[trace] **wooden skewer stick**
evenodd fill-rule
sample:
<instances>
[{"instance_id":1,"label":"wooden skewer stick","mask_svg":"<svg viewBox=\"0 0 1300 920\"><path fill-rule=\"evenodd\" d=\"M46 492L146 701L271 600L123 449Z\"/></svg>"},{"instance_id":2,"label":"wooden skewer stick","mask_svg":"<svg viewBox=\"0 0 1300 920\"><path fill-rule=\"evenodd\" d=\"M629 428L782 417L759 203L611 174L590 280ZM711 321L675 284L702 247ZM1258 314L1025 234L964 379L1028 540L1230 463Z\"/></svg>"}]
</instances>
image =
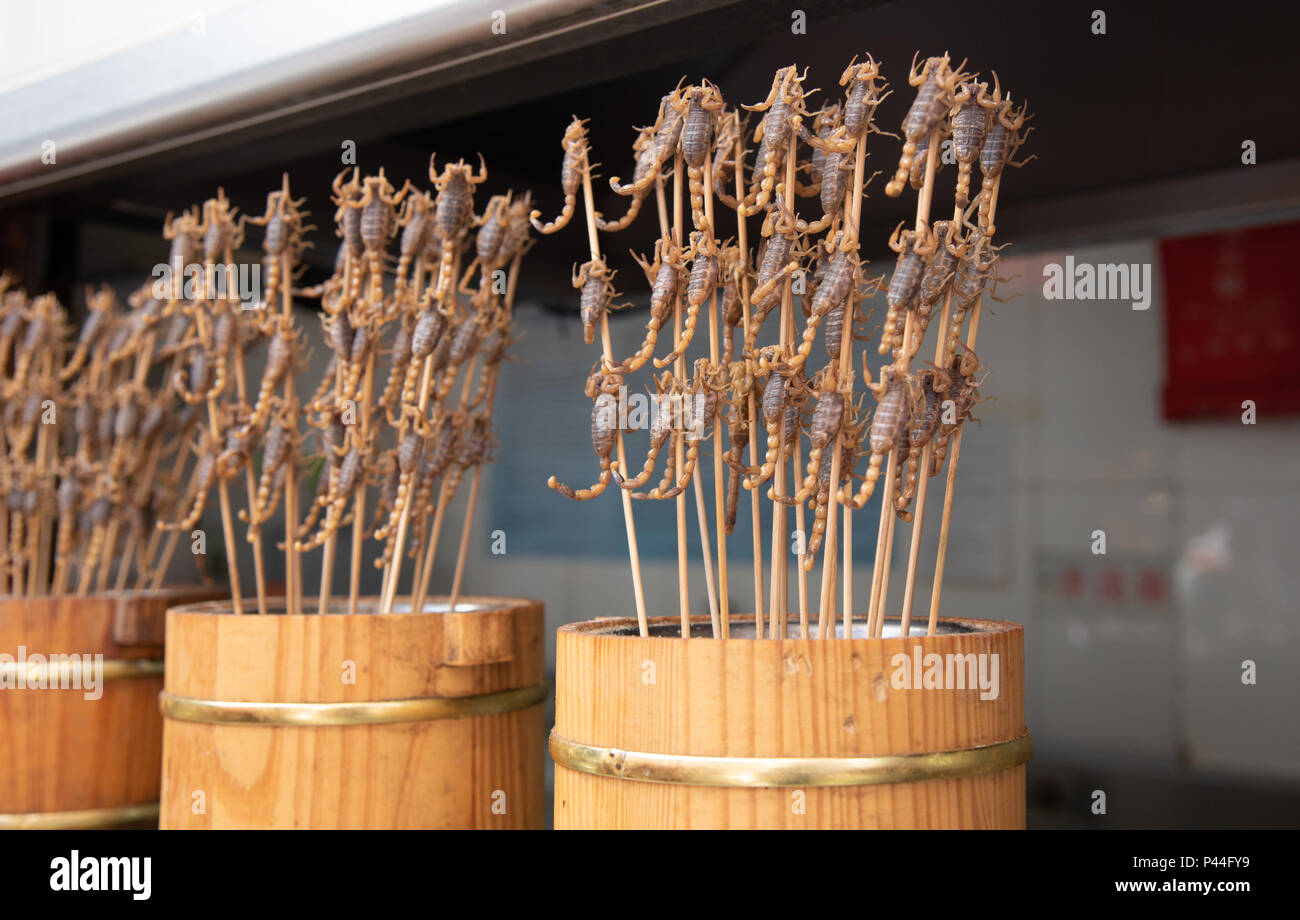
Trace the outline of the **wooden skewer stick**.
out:
<instances>
[{"instance_id":1,"label":"wooden skewer stick","mask_svg":"<svg viewBox=\"0 0 1300 920\"><path fill-rule=\"evenodd\" d=\"M690 638L689 560L687 540L686 494L680 490L675 497L678 562L678 598L682 638ZM682 244L682 157L679 151L674 157L672 242L679 248ZM674 348L678 353L674 366L674 373L680 385L686 378L686 362L680 346L682 331L682 286L679 282L674 295ZM685 469L685 434L679 421L673 437L678 475ZM694 472L699 473L697 463Z\"/></svg>"},{"instance_id":2,"label":"wooden skewer stick","mask_svg":"<svg viewBox=\"0 0 1300 920\"><path fill-rule=\"evenodd\" d=\"M879 637L883 628L884 612L888 596L888 589L896 515L893 500L894 477L898 475L899 449L896 441L891 450L881 508L881 535L883 539L884 557L881 561L881 542L877 544L877 556L876 575L873 579L873 606L869 617L874 623L873 636ZM923 186L919 194L916 212L915 231L919 234L927 228L935 181L941 130L937 125L931 134ZM913 310L907 309L901 351L894 366L902 374L907 373L912 349L912 336L915 330Z\"/></svg>"},{"instance_id":3,"label":"wooden skewer stick","mask_svg":"<svg viewBox=\"0 0 1300 920\"><path fill-rule=\"evenodd\" d=\"M741 130L736 129L734 182L737 207L737 237L740 254L740 289L742 309L742 359L746 362L748 374L752 375L755 366L752 351L743 347L750 321L750 301L747 238L747 223L744 213L744 141ZM758 488L751 493L755 621L760 625L764 618L764 594L761 513L761 500ZM756 430L758 426L757 400L751 386L748 396L748 413L751 429L748 447L750 468L758 466ZM728 620L723 618L723 638L729 635ZM739 113L733 113L733 117L739 121Z\"/></svg>"},{"instance_id":4,"label":"wooden skewer stick","mask_svg":"<svg viewBox=\"0 0 1300 920\"><path fill-rule=\"evenodd\" d=\"M460 594L469 538L475 512L479 483L484 463L481 457L476 465L465 513L460 547L449 602L449 608L451 612L455 611ZM519 271L523 253L521 251L515 255L510 269L504 301L504 310L507 316L511 315L516 291ZM490 378L483 411L488 419L492 417L500 365L499 361L490 371ZM466 385L466 393L469 385L468 379Z\"/></svg>"},{"instance_id":5,"label":"wooden skewer stick","mask_svg":"<svg viewBox=\"0 0 1300 920\"><path fill-rule=\"evenodd\" d=\"M302 614L302 591L301 554L297 547L296 534L299 520L298 505L298 490L296 446L291 446L286 462L285 493L285 548L289 613L297 615ZM287 322L291 319L293 306L291 281L293 277L287 253L280 255L282 284L281 289L283 314ZM294 429L291 439L297 435L297 414L296 385L294 376L292 372L284 374L284 398L293 419Z\"/></svg>"},{"instance_id":6,"label":"wooden skewer stick","mask_svg":"<svg viewBox=\"0 0 1300 920\"><path fill-rule=\"evenodd\" d=\"M692 476L705 572L707 594L709 599L711 622L714 637L718 637L719 619L718 598L712 561L712 553L704 501L702 479L698 462ZM656 182L656 197L661 237L667 238L671 232L666 197L662 182ZM681 461L676 455L676 448L679 438L674 438L674 460L680 465ZM679 373L680 369L675 363L674 374ZM678 344L679 339L675 333L674 346Z\"/></svg>"},{"instance_id":7,"label":"wooden skewer stick","mask_svg":"<svg viewBox=\"0 0 1300 920\"><path fill-rule=\"evenodd\" d=\"M38 519L33 543L35 550L36 573L32 585L33 593L47 594L48 565L50 557L50 545L53 534L52 522L48 514L42 513ZM50 457L51 447L48 430L50 426L42 424L38 430L37 441L37 470L48 471L54 459ZM48 350L42 358L43 375L47 380L52 378L54 370L54 353Z\"/></svg>"},{"instance_id":8,"label":"wooden skewer stick","mask_svg":"<svg viewBox=\"0 0 1300 920\"><path fill-rule=\"evenodd\" d=\"M337 533L332 533L327 536L323 546L317 612L322 615L328 613L333 587L333 572L337 541ZM343 380L343 361L335 360L335 406L337 406L341 395ZM338 475L332 464L328 463L321 474L329 477L329 485L333 485ZM352 258L349 252L345 257L344 283L347 283L346 272L346 262Z\"/></svg>"},{"instance_id":9,"label":"wooden skewer stick","mask_svg":"<svg viewBox=\"0 0 1300 920\"><path fill-rule=\"evenodd\" d=\"M382 613L391 613L397 592L414 494L414 490L408 490L399 515L392 558L386 570L382 590ZM430 354L425 361L418 401L418 410L422 417L427 412L429 399L429 384L434 355ZM462 405L466 402L473 379L473 358L467 367L462 396ZM450 279L458 278L461 265L461 252L458 248L451 269ZM451 284L444 276L444 272L440 267L438 284L440 290L444 283ZM445 496L448 501L451 496L444 488L444 495L440 497L440 504ZM448 286L449 296L455 298L455 293ZM421 578L428 578L428 573L422 571ZM444 487L452 476L444 478ZM459 374L459 366L451 372ZM467 317L466 322L473 321Z\"/></svg>"},{"instance_id":10,"label":"wooden skewer stick","mask_svg":"<svg viewBox=\"0 0 1300 920\"><path fill-rule=\"evenodd\" d=\"M714 463L714 492L715 530L717 535L718 573L717 602L711 609L714 638L725 635L722 622L729 619L729 584L725 522L725 497L726 483L723 465L722 424L721 405L713 421ZM706 233L712 246L716 247L712 175L712 156L705 156L703 174ZM720 362L716 285L709 298L710 362L716 373ZM698 464L695 472L696 493L701 519L702 546L707 576L711 567L711 554L707 538L707 524L703 512L702 490Z\"/></svg>"},{"instance_id":11,"label":"wooden skewer stick","mask_svg":"<svg viewBox=\"0 0 1300 920\"><path fill-rule=\"evenodd\" d=\"M620 487L630 562L632 572L635 602L640 636L648 637L648 629L639 554L630 494ZM591 179L590 155L586 154L582 163L583 192L591 259L598 260L600 256ZM601 333L603 354L609 363L614 363L607 313L601 317ZM623 433L620 420L617 437L617 452L620 469L627 470Z\"/></svg>"},{"instance_id":12,"label":"wooden skewer stick","mask_svg":"<svg viewBox=\"0 0 1300 920\"><path fill-rule=\"evenodd\" d=\"M927 503L929 471L933 448L933 437L926 444L921 454L915 506L910 541L907 573L900 626L900 634L904 637L910 636L910 632L915 583L919 560L920 548ZM944 296L939 325L937 331L935 364L942 362L947 334L952 296L951 282ZM963 209L955 204L953 218L954 223L961 222ZM942 552L946 553L946 537L944 537Z\"/></svg>"},{"instance_id":13,"label":"wooden skewer stick","mask_svg":"<svg viewBox=\"0 0 1300 920\"><path fill-rule=\"evenodd\" d=\"M955 493L955 479L964 428L963 423L957 429L951 440L946 486L932 591L927 634L934 635L937 628L938 612L940 603L953 504ZM969 350L976 345L982 301L982 294L971 308L971 318L966 343ZM992 225L996 209L1000 183L1000 176L993 187L988 220Z\"/></svg>"},{"instance_id":14,"label":"wooden skewer stick","mask_svg":"<svg viewBox=\"0 0 1300 920\"><path fill-rule=\"evenodd\" d=\"M786 452L785 433L786 423L784 410L780 422L780 433L778 460L774 475L773 541L772 545L773 585L772 609L770 614L769 635L777 637L788 618L788 590L789 548L786 544L789 535L787 508L780 500L784 496ZM782 357L789 356L793 337L792 292L792 280L788 275L783 282L780 324L780 344ZM796 159L797 155L797 136L791 136L786 156L783 194L786 205L793 213ZM803 572L805 534L800 533L799 573ZM807 608L802 592L806 590L806 581L801 581L801 611ZM761 626L756 629L756 638L762 638ZM794 437L797 446L801 434L796 430ZM779 232L774 225L773 232Z\"/></svg>"},{"instance_id":15,"label":"wooden skewer stick","mask_svg":"<svg viewBox=\"0 0 1300 920\"><path fill-rule=\"evenodd\" d=\"M834 608L838 529L839 489L844 437L841 425L833 445L825 536L819 620L819 637L832 639L834 632ZM851 350L857 305L855 290L845 294L844 316L838 361L840 391L845 393L846 406L852 399L851 384L853 380ZM846 214L852 214L854 245L858 243L864 180L866 131L856 144L854 175ZM847 542L852 529L849 520L851 505L844 508L846 532L845 556L846 584L851 585L851 545ZM852 633L852 598L847 589L843 601L843 638L850 638ZM848 235L848 227L842 225L841 233Z\"/></svg>"}]
</instances>

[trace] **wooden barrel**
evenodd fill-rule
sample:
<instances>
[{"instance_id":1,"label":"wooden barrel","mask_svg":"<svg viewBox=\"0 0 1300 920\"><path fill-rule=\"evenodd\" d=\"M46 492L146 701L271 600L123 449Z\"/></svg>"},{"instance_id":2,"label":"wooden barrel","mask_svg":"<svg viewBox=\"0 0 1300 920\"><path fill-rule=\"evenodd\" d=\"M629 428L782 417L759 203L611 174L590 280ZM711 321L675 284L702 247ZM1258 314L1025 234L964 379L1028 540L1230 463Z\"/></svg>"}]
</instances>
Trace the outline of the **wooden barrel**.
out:
<instances>
[{"instance_id":1,"label":"wooden barrel","mask_svg":"<svg viewBox=\"0 0 1300 920\"><path fill-rule=\"evenodd\" d=\"M544 750L542 642L543 608L537 601L465 596L454 614L436 597L419 613L377 614L377 601L365 600L358 615L346 615L337 599L326 616L313 615L314 602L304 601L304 615L285 615L281 603L270 614L235 616L229 604L197 604L168 612L167 665L161 707L164 717L161 825L164 829L299 828L340 829L540 828L543 824L542 773Z\"/></svg>"},{"instance_id":2,"label":"wooden barrel","mask_svg":"<svg viewBox=\"0 0 1300 920\"><path fill-rule=\"evenodd\" d=\"M694 619L691 639L682 639L677 618L651 619L650 637L639 637L635 620L613 619L563 626L557 636L556 719L550 745L555 764L555 828L676 829L1024 828L1025 821L1025 764L1032 750L1024 719L1023 629L1007 622L948 619L933 636L900 637L897 622L885 624L885 638L865 639L865 622L855 623L851 639L754 639L753 616L732 620L730 639L711 639L706 618Z\"/></svg>"},{"instance_id":3,"label":"wooden barrel","mask_svg":"<svg viewBox=\"0 0 1300 920\"><path fill-rule=\"evenodd\" d=\"M158 813L162 726L156 700L162 685L165 611L174 603L214 597L217 592L202 588L179 588L86 596L0 597L0 732L5 753L0 759L0 828L89 828L154 823Z\"/></svg>"}]
</instances>

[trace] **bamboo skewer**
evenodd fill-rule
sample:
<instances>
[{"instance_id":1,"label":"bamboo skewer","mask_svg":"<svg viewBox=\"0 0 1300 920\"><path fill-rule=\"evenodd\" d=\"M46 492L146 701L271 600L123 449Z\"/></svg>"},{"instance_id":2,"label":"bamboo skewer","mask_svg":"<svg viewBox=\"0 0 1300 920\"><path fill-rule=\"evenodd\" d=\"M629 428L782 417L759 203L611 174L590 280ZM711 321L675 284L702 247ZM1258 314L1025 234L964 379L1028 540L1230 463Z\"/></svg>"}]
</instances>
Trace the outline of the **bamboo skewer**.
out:
<instances>
[{"instance_id":1,"label":"bamboo skewer","mask_svg":"<svg viewBox=\"0 0 1300 920\"><path fill-rule=\"evenodd\" d=\"M955 480L965 424L959 426L952 437L940 530L927 630L927 635L934 635L937 628L938 612L941 597L952 511L955 494ZM983 299L982 294L971 307L971 317L966 342L967 348L973 350L977 340L980 314ZM1000 177L994 184L989 210L989 224L993 222L1000 185Z\"/></svg>"},{"instance_id":2,"label":"bamboo skewer","mask_svg":"<svg viewBox=\"0 0 1300 920\"><path fill-rule=\"evenodd\" d=\"M679 610L682 638L690 638L689 560L686 533L686 495L679 490L675 498L678 563L678 588ZM673 212L672 241L677 248L682 246L682 158L679 151L674 158L673 185ZM679 282L674 297L674 349L679 353L673 369L679 384L685 379L686 364L684 355L679 347L682 333L682 286ZM681 424L676 424L673 438L678 472L685 469L685 433ZM698 463L693 472L698 473Z\"/></svg>"},{"instance_id":3,"label":"bamboo skewer","mask_svg":"<svg viewBox=\"0 0 1300 920\"><path fill-rule=\"evenodd\" d=\"M743 344L748 334L751 310L748 263L747 221L744 215L744 140L739 125L739 115L732 113L737 123L734 159L735 157L734 181L737 206L737 236L740 264L740 289L743 327L740 333ZM755 622L761 624L764 617L764 590L760 492L756 489L750 491L752 523ZM751 386L747 396L747 408L751 429L756 429L758 425L757 399ZM758 466L757 439L751 430L748 446L750 467ZM746 373L752 376L754 369L754 357L751 349L744 348L742 358L746 364ZM728 624L724 618L723 637L729 636ZM808 625L803 622L804 636Z\"/></svg>"},{"instance_id":4,"label":"bamboo skewer","mask_svg":"<svg viewBox=\"0 0 1300 920\"><path fill-rule=\"evenodd\" d=\"M643 638L649 635L638 547L630 496L626 490L619 488L620 492L632 574L639 633ZM591 179L590 155L583 157L581 167L583 196L591 259L597 261L600 257L600 252ZM601 318L601 337L603 354L607 362L613 363L612 345L608 325L608 317L606 312ZM620 418L616 440L619 469L628 470L621 420Z\"/></svg>"},{"instance_id":5,"label":"bamboo skewer","mask_svg":"<svg viewBox=\"0 0 1300 920\"><path fill-rule=\"evenodd\" d=\"M465 514L460 548L449 601L449 610L455 612L461 588L469 536L473 521L480 478L484 464L480 461L476 466ZM507 316L512 313L522 255L522 251L514 257L509 275L503 308ZM491 378L488 384L489 389L486 398L486 413L491 416L495 398L500 366L499 362L490 372ZM422 571L420 581L424 581Z\"/></svg>"},{"instance_id":6,"label":"bamboo skewer","mask_svg":"<svg viewBox=\"0 0 1300 920\"><path fill-rule=\"evenodd\" d=\"M729 620L729 578L727 560L725 496L725 482L723 466L722 418L720 413L713 421L714 471L714 516L717 541L718 575L716 604L711 604L714 638L727 635L730 630L722 625ZM712 246L717 245L714 217L712 159L706 156L703 170L705 194L706 233ZM710 365L716 373L720 368L717 288L709 296L709 339ZM707 575L711 575L711 554L707 539L707 523L704 512L698 465L695 478L697 502L701 516L700 526L703 542L703 554ZM715 592L710 590L711 602Z\"/></svg>"},{"instance_id":7,"label":"bamboo skewer","mask_svg":"<svg viewBox=\"0 0 1300 920\"><path fill-rule=\"evenodd\" d=\"M896 443L891 448L881 508L881 535L883 539L884 556L881 560L881 543L877 544L876 574L873 578L871 620L874 625L872 635L878 637L883 627L884 611L887 601L896 515L892 499L895 478L898 474L899 451ZM919 234L927 229L937 167L941 135L941 128L937 125L931 133L926 163L924 181L918 199L915 224L915 231ZM894 367L906 374L910 361L912 336L914 332L913 312L910 308L906 315L901 351Z\"/></svg>"}]
</instances>

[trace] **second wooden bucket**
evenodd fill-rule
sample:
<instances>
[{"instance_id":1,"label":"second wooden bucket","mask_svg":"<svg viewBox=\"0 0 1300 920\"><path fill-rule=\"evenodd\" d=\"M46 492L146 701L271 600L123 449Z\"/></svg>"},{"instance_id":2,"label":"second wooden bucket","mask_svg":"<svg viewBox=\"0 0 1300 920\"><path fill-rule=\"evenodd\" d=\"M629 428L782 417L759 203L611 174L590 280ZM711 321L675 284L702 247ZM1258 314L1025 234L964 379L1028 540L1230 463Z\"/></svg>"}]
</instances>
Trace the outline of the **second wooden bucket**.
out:
<instances>
[{"instance_id":1,"label":"second wooden bucket","mask_svg":"<svg viewBox=\"0 0 1300 920\"><path fill-rule=\"evenodd\" d=\"M0 761L0 829L22 828L69 829L151 824L157 820L162 727L156 700L162 685L165 612L172 604L212 597L217 593L207 588L176 588L153 591L123 592L84 596L8 597L0 600L0 734L5 752Z\"/></svg>"},{"instance_id":2,"label":"second wooden bucket","mask_svg":"<svg viewBox=\"0 0 1300 920\"><path fill-rule=\"evenodd\" d=\"M282 603L269 615L235 615L229 604L192 604L168 612L167 667L161 706L165 718L161 819L163 829L276 829L525 829L543 826L543 606L536 601L465 596L453 614L436 598L419 613L374 614L376 601L365 601L358 614L285 615Z\"/></svg>"},{"instance_id":3,"label":"second wooden bucket","mask_svg":"<svg viewBox=\"0 0 1300 920\"><path fill-rule=\"evenodd\" d=\"M707 618L696 618L690 639L681 638L677 618L651 619L650 636L640 638L635 620L613 619L563 626L557 636L556 720L550 746L555 764L555 825L557 829L678 829L1023 828L1025 824L1025 764L1032 750L1024 718L1023 629L1012 622L945 619L934 636L900 636L897 622L885 624L884 639L865 638L865 622L855 623L851 639L754 639L753 616L732 620L730 639L711 639Z\"/></svg>"}]
</instances>

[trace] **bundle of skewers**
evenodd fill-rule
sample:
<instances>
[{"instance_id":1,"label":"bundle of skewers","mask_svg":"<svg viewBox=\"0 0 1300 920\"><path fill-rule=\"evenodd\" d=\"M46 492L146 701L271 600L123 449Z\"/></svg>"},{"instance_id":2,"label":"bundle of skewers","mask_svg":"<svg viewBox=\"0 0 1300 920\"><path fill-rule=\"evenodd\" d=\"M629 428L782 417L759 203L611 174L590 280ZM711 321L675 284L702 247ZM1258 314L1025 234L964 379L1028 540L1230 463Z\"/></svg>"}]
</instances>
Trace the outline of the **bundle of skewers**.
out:
<instances>
[{"instance_id":1,"label":"bundle of skewers","mask_svg":"<svg viewBox=\"0 0 1300 920\"><path fill-rule=\"evenodd\" d=\"M156 524L174 513L179 499L181 472L196 419L161 380L168 365L176 361L187 319L169 323L162 304L144 286L123 306L110 290L86 290L87 320L75 330L65 309L51 293L31 298L7 275L0 277L0 415L3 419L0 453L0 595L16 597L161 587L171 550L163 550Z\"/></svg>"},{"instance_id":2,"label":"bundle of skewers","mask_svg":"<svg viewBox=\"0 0 1300 920\"><path fill-rule=\"evenodd\" d=\"M790 556L794 555L799 636L833 637L854 635L853 515L880 493L881 508L864 635L882 636L897 520L912 524L899 629L909 635L930 479L948 468L927 628L935 633L961 440L986 374L974 352L983 296L1000 262L994 222L1002 176L1028 135L1026 107L1015 105L996 79L981 80L945 55L913 62L908 81L916 95L901 125L902 154L884 190L892 198L916 190L915 222L900 224L888 243L899 256L892 272L873 277L861 256L860 231L868 144L873 135L901 138L875 125L876 109L890 91L874 59L852 61L839 78L844 97L810 112L803 74L793 65L778 70L766 100L734 109L710 82L678 87L662 98L655 121L637 133L632 181L609 184L629 205L622 217L610 221L594 208L592 164L585 123L575 118L562 139L564 211L550 224L533 223L544 235L564 228L583 199L590 252L574 279L588 345L600 337L602 354L585 385L593 404L591 433L600 473L590 488L574 489L551 477L550 487L573 499L589 500L613 487L621 497L640 633L649 635L636 535L633 500L675 500L677 513L678 601L682 637L691 634L687 493L693 489L713 637L730 635L727 535L734 529L742 489L750 494L755 637L791 635ZM650 288L650 314L642 345L626 359L612 353L608 323L617 295L599 236L631 226L653 194L660 234L651 258L636 256ZM654 412L643 462L625 444L628 377L651 363L663 372L652 380ZM874 374L861 354L863 391L856 389L854 342L868 339L869 303L879 295L886 301L883 322L871 332L884 362ZM951 218L931 220L942 150L948 140L958 169ZM701 471L712 441L712 534ZM770 564L764 573L763 500L770 504ZM932 324L934 359L914 368ZM821 555L821 578L815 598L808 581ZM663 456L663 480L646 490ZM670 326L672 348L656 358ZM863 410L865 391L874 396L874 411ZM753 259L749 241L761 218ZM694 343L707 355L688 358ZM971 191L975 166L982 182Z\"/></svg>"},{"instance_id":3,"label":"bundle of skewers","mask_svg":"<svg viewBox=\"0 0 1300 920\"><path fill-rule=\"evenodd\" d=\"M124 310L109 291L87 292L89 318L76 336L63 308L49 295L31 300L0 278L0 403L4 424L0 523L1 593L79 592L136 586L157 588L183 536L201 563L206 541L199 524L216 492L233 609L245 612L239 548L251 543L256 611L268 613L267 559L283 552L285 611L303 613L302 553L321 549L322 571L315 612L327 613L335 587L336 545L341 528L351 527L346 610L358 612L364 548L369 541L384 583L377 611L393 613L407 558L409 609L421 610L431 585L439 536L462 482L470 483L450 597L453 610L460 593L482 467L492 459L492 415L500 366L508 351L520 260L530 244L530 197L495 196L476 214L473 193L487 173L461 162L439 169L430 161L435 194L349 170L334 182L335 221L341 242L332 277L314 288L294 287L304 270L308 214L285 178L259 218L242 216L223 193L164 222L171 249L167 269L135 293ZM307 346L294 309L295 298L317 300L331 362L322 380L300 398L296 379ZM261 296L250 298L237 257L249 224L262 228ZM249 356L263 349L264 369L255 387L245 371ZM388 248L400 232L400 256L394 268ZM284 539L267 546L266 531L283 533ZM73 425L53 423L71 408Z\"/></svg>"}]
</instances>

